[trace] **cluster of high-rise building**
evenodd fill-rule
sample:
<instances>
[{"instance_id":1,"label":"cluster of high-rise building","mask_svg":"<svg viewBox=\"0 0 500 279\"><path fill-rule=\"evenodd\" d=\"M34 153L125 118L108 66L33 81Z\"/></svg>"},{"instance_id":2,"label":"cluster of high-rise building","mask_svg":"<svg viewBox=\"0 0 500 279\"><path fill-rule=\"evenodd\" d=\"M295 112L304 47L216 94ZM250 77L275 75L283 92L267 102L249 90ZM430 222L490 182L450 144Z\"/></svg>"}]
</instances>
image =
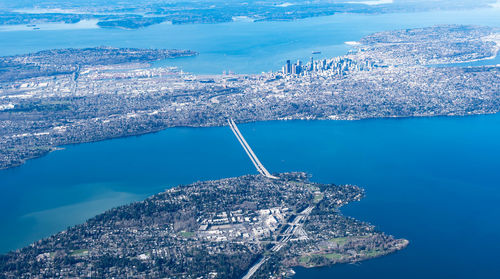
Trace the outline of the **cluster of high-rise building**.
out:
<instances>
[{"instance_id":1,"label":"cluster of high-rise building","mask_svg":"<svg viewBox=\"0 0 500 279\"><path fill-rule=\"evenodd\" d=\"M297 62L293 64L291 64L290 60L287 60L285 65L283 66L282 71L282 72L284 75L291 74L297 75L301 73L302 71L302 62L299 60L297 60Z\"/></svg>"},{"instance_id":2,"label":"cluster of high-rise building","mask_svg":"<svg viewBox=\"0 0 500 279\"><path fill-rule=\"evenodd\" d=\"M282 68L282 75L299 75L304 74L308 72L326 72L331 74L340 75L344 75L347 71L356 70L368 70L372 69L376 64L372 61L365 61L359 62L343 57L336 57L332 59L324 59L315 61L312 56L311 59L307 64L302 64L301 60L297 60L297 62L292 64L290 60L287 60L285 65Z\"/></svg>"},{"instance_id":3,"label":"cluster of high-rise building","mask_svg":"<svg viewBox=\"0 0 500 279\"><path fill-rule=\"evenodd\" d=\"M287 60L285 65L283 67L281 72L285 75L293 74L291 75L298 75L305 72L309 71L313 71L319 66L315 65L319 62L315 62L312 56L310 62L304 65L303 66L302 61L298 60L297 59L297 63L291 64L290 60Z\"/></svg>"}]
</instances>

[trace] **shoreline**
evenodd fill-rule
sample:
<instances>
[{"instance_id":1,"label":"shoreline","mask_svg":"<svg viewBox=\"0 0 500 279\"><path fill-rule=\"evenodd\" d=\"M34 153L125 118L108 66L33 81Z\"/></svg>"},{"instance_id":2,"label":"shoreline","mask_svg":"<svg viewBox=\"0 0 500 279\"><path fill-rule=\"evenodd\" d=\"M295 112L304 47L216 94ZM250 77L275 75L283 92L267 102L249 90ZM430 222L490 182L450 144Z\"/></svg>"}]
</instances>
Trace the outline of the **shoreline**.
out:
<instances>
[{"instance_id":1,"label":"shoreline","mask_svg":"<svg viewBox=\"0 0 500 279\"><path fill-rule=\"evenodd\" d=\"M5 167L0 167L0 172L6 170L22 167L28 161L43 157L55 151L65 150L67 146L74 146L82 144L87 144L111 140L128 138L131 137L138 137L157 133L175 128L191 128L195 129L204 128L214 128L227 126L224 124L220 125L192 126L187 125L183 126L173 126L150 131L146 132L107 138L90 141L85 141L54 146L48 151L39 156L33 156L23 160L20 164L15 164ZM498 112L457 115L458 114L450 115L430 115L408 116L396 116L380 117L348 119L331 119L325 118L305 119L307 118L299 119L280 119L245 122L241 122L237 124L247 124L271 122L303 121L362 121L379 120L392 119L396 120L430 118L461 118L479 116L494 115L499 113L500 111L496 111Z\"/></svg>"},{"instance_id":2,"label":"shoreline","mask_svg":"<svg viewBox=\"0 0 500 279\"><path fill-rule=\"evenodd\" d=\"M0 32L11 32L34 31L53 31L74 30L97 29L101 28L97 24L99 20L82 20L76 23L54 22L41 23L31 24L26 24L4 25L0 25Z\"/></svg>"}]
</instances>

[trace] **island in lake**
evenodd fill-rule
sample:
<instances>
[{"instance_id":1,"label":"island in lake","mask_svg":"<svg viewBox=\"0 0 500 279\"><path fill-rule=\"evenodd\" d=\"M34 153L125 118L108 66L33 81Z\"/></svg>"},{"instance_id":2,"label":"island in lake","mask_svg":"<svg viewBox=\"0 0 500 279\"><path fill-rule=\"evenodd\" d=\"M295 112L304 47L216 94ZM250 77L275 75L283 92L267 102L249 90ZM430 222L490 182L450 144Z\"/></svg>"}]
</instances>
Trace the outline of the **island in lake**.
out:
<instances>
[{"instance_id":1,"label":"island in lake","mask_svg":"<svg viewBox=\"0 0 500 279\"><path fill-rule=\"evenodd\" d=\"M312 183L306 173L284 173L275 175L278 179L272 179L259 175L250 175L213 181L197 182L190 185L175 187L139 202L115 208L48 238L40 240L27 247L0 256L0 278L79 278L83 277L102 278L175 278L280 278L292 276L294 266L317 267L340 263L350 263L382 256L405 248L409 242L383 233L371 225L342 215L338 208L364 197L364 191L356 186Z\"/></svg>"}]
</instances>

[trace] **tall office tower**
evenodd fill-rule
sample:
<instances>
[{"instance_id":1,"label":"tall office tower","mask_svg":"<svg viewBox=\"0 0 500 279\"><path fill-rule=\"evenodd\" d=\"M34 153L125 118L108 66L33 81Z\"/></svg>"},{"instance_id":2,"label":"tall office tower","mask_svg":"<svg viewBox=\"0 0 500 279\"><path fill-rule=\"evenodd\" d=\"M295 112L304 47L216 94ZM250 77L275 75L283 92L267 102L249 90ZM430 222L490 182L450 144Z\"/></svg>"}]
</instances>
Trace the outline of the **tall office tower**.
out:
<instances>
[{"instance_id":1,"label":"tall office tower","mask_svg":"<svg viewBox=\"0 0 500 279\"><path fill-rule=\"evenodd\" d=\"M291 73L291 65L290 60L287 60L286 63L286 73L289 74Z\"/></svg>"},{"instance_id":2,"label":"tall office tower","mask_svg":"<svg viewBox=\"0 0 500 279\"><path fill-rule=\"evenodd\" d=\"M310 69L308 70L313 71L314 71L314 61L312 56L310 59Z\"/></svg>"}]
</instances>

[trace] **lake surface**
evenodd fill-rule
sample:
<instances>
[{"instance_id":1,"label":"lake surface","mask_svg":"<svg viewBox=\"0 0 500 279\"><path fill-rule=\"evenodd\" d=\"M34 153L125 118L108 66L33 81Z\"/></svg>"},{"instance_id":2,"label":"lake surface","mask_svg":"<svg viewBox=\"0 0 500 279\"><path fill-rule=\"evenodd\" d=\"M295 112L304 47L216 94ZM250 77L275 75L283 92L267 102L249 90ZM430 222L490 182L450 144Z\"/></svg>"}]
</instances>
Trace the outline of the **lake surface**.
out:
<instances>
[{"instance_id":1,"label":"lake surface","mask_svg":"<svg viewBox=\"0 0 500 279\"><path fill-rule=\"evenodd\" d=\"M410 240L410 246L399 253L354 265L342 265L318 269L296 269L298 278L365 278L374 276L388 278L497 278L500 268L497 263L500 246L499 202L500 198L500 114L479 116L349 121L300 121L256 123L241 125L240 129L264 164L271 172L304 171L313 174L312 181L357 184L367 189L367 198L342 209L345 214L372 223L385 232ZM228 127L210 128L176 128L149 135L69 146L17 168L0 171L0 252L18 248L83 221L109 208L139 200L173 186L195 181L236 176L257 172ZM51 48L105 46L126 47L180 48L200 51L200 56L163 61L156 65L178 66L187 71L208 74L230 70L240 73L254 73L279 69L286 59L309 59L313 50L323 51L317 58L343 55L348 49L344 41L355 41L372 32L445 23L490 25L500 27L499 9L439 12L375 15L339 15L288 22L273 22L182 25L178 26L164 24L138 30L90 29L25 31L0 32L0 53L5 56Z\"/></svg>"},{"instance_id":2,"label":"lake surface","mask_svg":"<svg viewBox=\"0 0 500 279\"><path fill-rule=\"evenodd\" d=\"M500 225L498 221L500 193L500 140L500 114L479 116L365 120L359 121L308 121L266 122L240 125L241 130L265 166L272 172L303 171L311 173L313 182L356 184L366 189L366 198L343 209L344 214L372 223L385 232L410 240L410 246L402 252L356 265L343 265L313 270L297 269L297 278L323 277L364 278L375 272L384 278L454 278L494 278L500 271L498 260ZM70 146L28 163L21 167L0 172L1 188L0 205L2 229L0 233L1 252L18 247L62 229L68 225L82 222L87 218L110 207L141 199L174 185L200 180L237 176L257 172L228 127L209 128L175 128L148 135Z\"/></svg>"}]
</instances>

